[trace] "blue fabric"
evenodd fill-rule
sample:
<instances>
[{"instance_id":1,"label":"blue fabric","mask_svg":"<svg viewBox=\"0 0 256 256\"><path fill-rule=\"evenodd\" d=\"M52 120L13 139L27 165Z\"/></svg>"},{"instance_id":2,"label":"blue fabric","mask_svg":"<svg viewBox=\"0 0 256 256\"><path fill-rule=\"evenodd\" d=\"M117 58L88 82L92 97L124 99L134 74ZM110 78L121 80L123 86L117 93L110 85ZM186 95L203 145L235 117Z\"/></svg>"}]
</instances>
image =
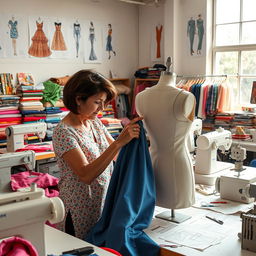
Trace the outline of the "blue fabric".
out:
<instances>
[{"instance_id":1,"label":"blue fabric","mask_svg":"<svg viewBox=\"0 0 256 256\"><path fill-rule=\"evenodd\" d=\"M256 159L253 160L252 159L249 165L251 167L256 167Z\"/></svg>"},{"instance_id":2,"label":"blue fabric","mask_svg":"<svg viewBox=\"0 0 256 256\"><path fill-rule=\"evenodd\" d=\"M108 190L102 216L89 233L85 240L98 246L102 246L111 248L119 252L124 256L156 256L159 252L159 246L142 231L149 226L151 222L154 210L155 202L155 185L152 165L149 153L144 129L141 121L139 121L141 132L139 139L134 139L121 149L114 169Z\"/></svg>"}]
</instances>

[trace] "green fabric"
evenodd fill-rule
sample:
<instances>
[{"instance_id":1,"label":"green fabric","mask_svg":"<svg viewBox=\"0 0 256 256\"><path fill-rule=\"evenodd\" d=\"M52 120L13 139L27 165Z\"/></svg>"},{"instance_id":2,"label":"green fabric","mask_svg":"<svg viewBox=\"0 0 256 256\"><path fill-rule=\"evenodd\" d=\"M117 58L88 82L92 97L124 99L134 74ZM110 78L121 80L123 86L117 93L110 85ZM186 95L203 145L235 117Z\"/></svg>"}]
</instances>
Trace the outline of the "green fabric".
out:
<instances>
[{"instance_id":1,"label":"green fabric","mask_svg":"<svg viewBox=\"0 0 256 256\"><path fill-rule=\"evenodd\" d=\"M61 94L61 90L60 85L59 85L48 80L49 81L43 82L44 88L43 93L43 97L42 102L44 103L49 102L54 106L56 103L60 98Z\"/></svg>"}]
</instances>

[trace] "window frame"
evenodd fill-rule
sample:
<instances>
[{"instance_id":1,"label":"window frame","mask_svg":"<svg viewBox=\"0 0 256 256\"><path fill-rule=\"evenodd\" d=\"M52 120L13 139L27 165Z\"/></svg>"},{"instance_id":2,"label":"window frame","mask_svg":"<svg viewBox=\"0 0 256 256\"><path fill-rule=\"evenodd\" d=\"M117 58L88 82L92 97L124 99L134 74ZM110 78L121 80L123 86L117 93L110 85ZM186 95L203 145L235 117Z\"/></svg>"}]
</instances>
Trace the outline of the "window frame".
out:
<instances>
[{"instance_id":1,"label":"window frame","mask_svg":"<svg viewBox=\"0 0 256 256\"><path fill-rule=\"evenodd\" d=\"M242 40L242 25L245 23L252 22L256 22L256 20L249 20L243 21L242 17L243 11L243 0L240 0L240 15L239 22L234 22L220 23L216 24L217 1L218 0L213 0L213 19L212 36L213 34L212 43L212 73L215 74L216 72L216 53L221 52L237 52L238 54L238 73L236 74L226 74L228 77L237 79L238 99L239 100L238 105L241 105L241 79L246 78L255 78L255 82L256 80L256 74L252 75L246 74L242 74L241 71L241 60L242 62L241 56L243 51L256 51L256 41L255 44L241 44ZM216 36L217 26L220 25L236 24L239 23L239 43L238 45L216 46Z\"/></svg>"}]
</instances>

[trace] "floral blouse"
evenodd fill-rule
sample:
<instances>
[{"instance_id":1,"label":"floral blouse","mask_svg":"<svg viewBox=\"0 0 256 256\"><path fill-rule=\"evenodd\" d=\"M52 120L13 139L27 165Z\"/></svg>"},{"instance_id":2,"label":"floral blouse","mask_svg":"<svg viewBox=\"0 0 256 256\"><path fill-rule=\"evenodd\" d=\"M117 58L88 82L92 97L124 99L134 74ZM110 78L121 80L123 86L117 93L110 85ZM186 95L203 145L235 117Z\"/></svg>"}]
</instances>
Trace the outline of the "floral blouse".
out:
<instances>
[{"instance_id":1,"label":"floral blouse","mask_svg":"<svg viewBox=\"0 0 256 256\"><path fill-rule=\"evenodd\" d=\"M83 132L80 130L67 125L61 121L54 130L53 137L53 145L60 171L60 179L59 184L60 196L65 206L66 217L68 212L70 212L75 230L75 236L83 240L90 229L98 220L101 215L110 179L113 169L113 163L110 164L101 175L100 175L89 185L79 180L78 176L70 168L63 159L62 155L72 149L80 147L84 153L89 163L99 157L106 149L109 145L106 137L111 137L104 125L103 125L99 119L89 121L92 128L92 133L88 131ZM59 229L65 232L65 220L57 225Z\"/></svg>"}]
</instances>

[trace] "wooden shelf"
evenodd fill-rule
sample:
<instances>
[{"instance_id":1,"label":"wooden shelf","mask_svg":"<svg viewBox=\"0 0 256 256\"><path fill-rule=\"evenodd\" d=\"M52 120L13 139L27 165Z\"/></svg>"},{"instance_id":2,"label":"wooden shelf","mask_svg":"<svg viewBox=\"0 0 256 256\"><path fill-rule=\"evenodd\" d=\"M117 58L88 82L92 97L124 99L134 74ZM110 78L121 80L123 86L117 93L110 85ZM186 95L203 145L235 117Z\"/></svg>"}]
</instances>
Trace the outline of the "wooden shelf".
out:
<instances>
[{"instance_id":1,"label":"wooden shelf","mask_svg":"<svg viewBox=\"0 0 256 256\"><path fill-rule=\"evenodd\" d=\"M137 87L142 84L147 84L149 85L145 87L150 87L156 85L158 83L159 79L157 78L150 79L148 78L142 79L144 78L136 78L134 84L132 99L132 116L134 117L136 116L135 107L135 98L138 92Z\"/></svg>"},{"instance_id":2,"label":"wooden shelf","mask_svg":"<svg viewBox=\"0 0 256 256\"><path fill-rule=\"evenodd\" d=\"M130 79L128 78L111 78L113 79L108 79L115 85L124 85L130 88L131 87L130 84Z\"/></svg>"}]
</instances>

